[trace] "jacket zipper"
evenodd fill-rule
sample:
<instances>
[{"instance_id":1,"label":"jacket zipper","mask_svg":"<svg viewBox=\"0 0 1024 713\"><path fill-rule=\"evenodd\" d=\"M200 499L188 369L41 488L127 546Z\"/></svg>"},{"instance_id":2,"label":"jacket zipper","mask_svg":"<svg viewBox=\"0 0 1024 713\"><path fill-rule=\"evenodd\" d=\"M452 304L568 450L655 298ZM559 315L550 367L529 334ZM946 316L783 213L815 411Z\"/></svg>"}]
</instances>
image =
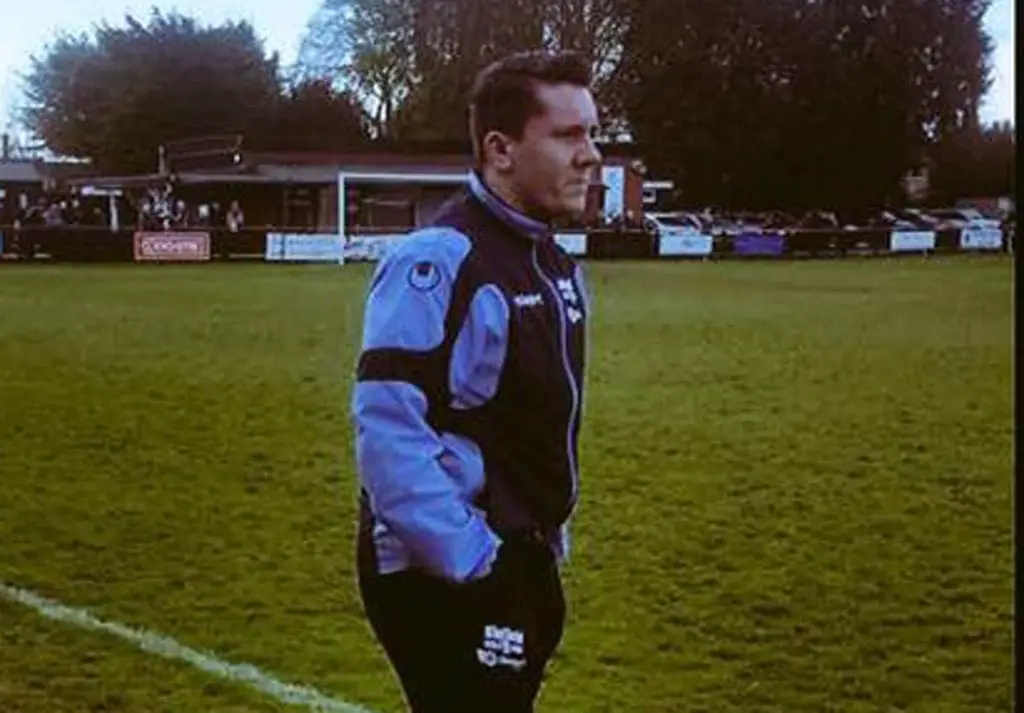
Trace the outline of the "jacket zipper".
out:
<instances>
[{"instance_id":1,"label":"jacket zipper","mask_svg":"<svg viewBox=\"0 0 1024 713\"><path fill-rule=\"evenodd\" d=\"M572 403L566 436L566 449L570 470L571 489L569 507L570 511L575 505L578 491L578 475L572 437L578 416L579 404L579 392L569 359L568 350L568 332L563 301L559 292L541 268L538 259L538 247L535 243L532 250L532 261L536 272L552 295L554 299L559 318L560 328L560 341L562 362L570 388Z\"/></svg>"}]
</instances>

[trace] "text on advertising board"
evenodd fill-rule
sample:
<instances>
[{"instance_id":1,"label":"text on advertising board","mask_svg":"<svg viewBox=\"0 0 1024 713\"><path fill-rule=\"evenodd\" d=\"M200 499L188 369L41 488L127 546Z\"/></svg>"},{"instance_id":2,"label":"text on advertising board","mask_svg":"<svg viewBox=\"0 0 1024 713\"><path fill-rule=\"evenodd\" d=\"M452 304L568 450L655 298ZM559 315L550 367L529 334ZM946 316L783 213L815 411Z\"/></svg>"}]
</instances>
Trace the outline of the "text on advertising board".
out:
<instances>
[{"instance_id":1,"label":"text on advertising board","mask_svg":"<svg viewBox=\"0 0 1024 713\"><path fill-rule=\"evenodd\" d=\"M713 236L693 232L688 234L670 234L660 236L658 242L658 255L663 256L710 256L713 249Z\"/></svg>"},{"instance_id":2,"label":"text on advertising board","mask_svg":"<svg viewBox=\"0 0 1024 713\"><path fill-rule=\"evenodd\" d=\"M895 231L891 234L890 241L890 248L892 252L913 252L934 250L936 246L936 234L932 231Z\"/></svg>"},{"instance_id":3,"label":"text on advertising board","mask_svg":"<svg viewBox=\"0 0 1024 713\"><path fill-rule=\"evenodd\" d=\"M210 257L210 237L208 233L200 232L178 233L158 233L136 232L134 236L134 256L136 261L208 261Z\"/></svg>"},{"instance_id":4,"label":"text on advertising board","mask_svg":"<svg viewBox=\"0 0 1024 713\"><path fill-rule=\"evenodd\" d=\"M1003 244L1003 235L1001 229L983 228L966 228L961 231L961 235L960 248L966 250L974 249L995 250L1001 249Z\"/></svg>"},{"instance_id":5,"label":"text on advertising board","mask_svg":"<svg viewBox=\"0 0 1024 713\"><path fill-rule=\"evenodd\" d=\"M265 260L270 261L322 262L331 262L336 263L344 261L344 245L343 240L338 234L292 234L268 233L266 240Z\"/></svg>"}]
</instances>

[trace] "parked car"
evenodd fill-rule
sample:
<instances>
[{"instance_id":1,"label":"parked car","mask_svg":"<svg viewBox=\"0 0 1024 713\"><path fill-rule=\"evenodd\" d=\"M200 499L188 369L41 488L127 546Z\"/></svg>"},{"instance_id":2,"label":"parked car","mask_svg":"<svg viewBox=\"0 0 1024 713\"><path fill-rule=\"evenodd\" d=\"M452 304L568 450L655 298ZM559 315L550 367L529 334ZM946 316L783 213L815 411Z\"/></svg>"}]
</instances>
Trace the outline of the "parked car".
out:
<instances>
[{"instance_id":1,"label":"parked car","mask_svg":"<svg viewBox=\"0 0 1024 713\"><path fill-rule=\"evenodd\" d=\"M655 212L644 214L644 229L657 236L664 236L685 233L705 233L705 227L698 216L683 212Z\"/></svg>"},{"instance_id":2,"label":"parked car","mask_svg":"<svg viewBox=\"0 0 1024 713\"><path fill-rule=\"evenodd\" d=\"M884 228L892 230L909 231L913 231L923 227L920 221L894 210L883 210L869 220L868 227L873 228Z\"/></svg>"},{"instance_id":3,"label":"parked car","mask_svg":"<svg viewBox=\"0 0 1024 713\"><path fill-rule=\"evenodd\" d=\"M839 222L834 213L820 210L809 211L799 220L799 227L805 229L836 229L840 227Z\"/></svg>"},{"instance_id":4,"label":"parked car","mask_svg":"<svg viewBox=\"0 0 1024 713\"><path fill-rule=\"evenodd\" d=\"M887 211L900 220L910 224L912 229L921 230L937 230L939 221L927 213L919 209L913 208L906 208L902 209L894 209Z\"/></svg>"},{"instance_id":5,"label":"parked car","mask_svg":"<svg viewBox=\"0 0 1024 713\"><path fill-rule=\"evenodd\" d=\"M759 215L759 222L764 229L773 231L784 234L790 229L797 227L799 222L796 218L789 214L782 211L770 211Z\"/></svg>"},{"instance_id":6,"label":"parked car","mask_svg":"<svg viewBox=\"0 0 1024 713\"><path fill-rule=\"evenodd\" d=\"M746 213L730 214L724 213L715 215L706 228L707 232L716 235L733 237L745 233L762 231L763 227L762 220L756 215L752 213Z\"/></svg>"},{"instance_id":7,"label":"parked car","mask_svg":"<svg viewBox=\"0 0 1024 713\"><path fill-rule=\"evenodd\" d=\"M937 223L937 230L970 228L975 229L999 229L1001 225L999 220L987 218L974 208L948 208L928 211L928 213Z\"/></svg>"}]
</instances>

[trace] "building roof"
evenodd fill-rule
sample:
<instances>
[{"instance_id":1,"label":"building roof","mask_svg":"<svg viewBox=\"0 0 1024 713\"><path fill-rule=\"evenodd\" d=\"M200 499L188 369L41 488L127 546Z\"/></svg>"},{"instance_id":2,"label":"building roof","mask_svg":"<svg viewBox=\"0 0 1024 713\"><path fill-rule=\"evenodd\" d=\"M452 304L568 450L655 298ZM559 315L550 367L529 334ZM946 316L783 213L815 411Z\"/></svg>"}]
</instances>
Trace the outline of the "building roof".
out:
<instances>
[{"instance_id":1,"label":"building roof","mask_svg":"<svg viewBox=\"0 0 1024 713\"><path fill-rule=\"evenodd\" d=\"M31 183L42 184L48 181L60 182L67 179L88 175L96 171L87 163L68 161L45 161L37 159L9 159L0 161L0 184L23 183Z\"/></svg>"},{"instance_id":2,"label":"building roof","mask_svg":"<svg viewBox=\"0 0 1024 713\"><path fill-rule=\"evenodd\" d=\"M403 170L413 167L446 168L468 168L475 162L471 153L409 153L367 152L244 152L243 161L246 167L251 168L263 165L316 166L332 166L336 167L359 166L367 166L379 171L385 168ZM608 165L623 165L631 162L634 158L618 151L605 151L609 147L602 146L601 150Z\"/></svg>"},{"instance_id":3,"label":"building roof","mask_svg":"<svg viewBox=\"0 0 1024 713\"><path fill-rule=\"evenodd\" d=\"M167 183L167 176L157 173L137 174L116 176L86 175L68 179L66 183L73 187L92 186L98 188L111 188L155 186Z\"/></svg>"},{"instance_id":4,"label":"building roof","mask_svg":"<svg viewBox=\"0 0 1024 713\"><path fill-rule=\"evenodd\" d=\"M472 162L472 155L468 153L410 153L368 152L244 152L243 157L245 165L249 167L268 165L345 167L346 166L371 166L378 171L384 168L417 166L426 167L468 167Z\"/></svg>"},{"instance_id":5,"label":"building roof","mask_svg":"<svg viewBox=\"0 0 1024 713\"><path fill-rule=\"evenodd\" d=\"M440 177L455 175L465 176L471 168L470 161L464 160L459 162L411 164L407 162L386 164L365 162L333 165L307 165L267 164L258 166L255 172L275 182L314 183L332 183L338 180L339 173L367 176L380 176L384 175L401 176L410 181L415 181L416 177L421 177L425 180L435 180Z\"/></svg>"},{"instance_id":6,"label":"building roof","mask_svg":"<svg viewBox=\"0 0 1024 713\"><path fill-rule=\"evenodd\" d=\"M377 151L373 152L245 152L240 166L181 171L173 174L175 181L182 184L335 184L340 173L352 174L352 180L383 182L394 180L415 183L419 178L428 183L462 180L473 166L472 154L444 153L392 153ZM108 187L141 186L158 184L168 180L161 173L128 176L81 176L67 180L69 185ZM631 166L631 159L621 155L605 156L605 165Z\"/></svg>"},{"instance_id":7,"label":"building roof","mask_svg":"<svg viewBox=\"0 0 1024 713\"><path fill-rule=\"evenodd\" d=\"M41 183L45 180L45 176L40 170L40 163L32 160L0 160L0 184L7 183Z\"/></svg>"}]
</instances>

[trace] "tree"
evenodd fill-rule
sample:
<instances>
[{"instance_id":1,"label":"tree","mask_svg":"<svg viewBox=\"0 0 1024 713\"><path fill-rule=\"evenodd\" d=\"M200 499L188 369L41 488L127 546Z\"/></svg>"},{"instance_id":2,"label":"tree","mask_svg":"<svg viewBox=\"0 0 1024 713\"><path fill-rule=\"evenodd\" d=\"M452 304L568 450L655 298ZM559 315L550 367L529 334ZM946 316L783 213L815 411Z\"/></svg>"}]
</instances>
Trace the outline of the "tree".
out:
<instances>
[{"instance_id":1,"label":"tree","mask_svg":"<svg viewBox=\"0 0 1024 713\"><path fill-rule=\"evenodd\" d=\"M674 179L690 203L750 205L775 198L770 192L779 188L778 174L767 157L780 155L783 148L783 114L790 101L795 70L794 49L803 45L785 15L796 4L777 0L724 0L720 2L651 0L626 4L628 19L622 70L625 77L624 107L652 172Z\"/></svg>"},{"instance_id":2,"label":"tree","mask_svg":"<svg viewBox=\"0 0 1024 713\"><path fill-rule=\"evenodd\" d=\"M989 42L980 24L989 0L718 0L622 0L627 23L624 63L626 111L654 171L675 179L690 202L755 207L813 208L822 206L855 209L895 199L902 174L919 160L932 141L976 120L978 103L987 86Z\"/></svg>"},{"instance_id":3,"label":"tree","mask_svg":"<svg viewBox=\"0 0 1024 713\"><path fill-rule=\"evenodd\" d=\"M1014 127L1008 122L1000 122L987 127L967 127L947 137L945 141L936 145L934 154L930 202L939 205L948 205L962 198L993 197L1011 196L1015 194L1015 173L1016 141Z\"/></svg>"},{"instance_id":4,"label":"tree","mask_svg":"<svg viewBox=\"0 0 1024 713\"><path fill-rule=\"evenodd\" d=\"M299 71L302 77L319 79L347 89L360 101L371 119L372 132L378 137L386 136L397 108L407 97L412 86L413 40L412 28L415 0L324 0L323 4L310 22L300 50Z\"/></svg>"},{"instance_id":5,"label":"tree","mask_svg":"<svg viewBox=\"0 0 1024 713\"><path fill-rule=\"evenodd\" d=\"M574 49L585 53L593 63L599 102L610 118L621 118L617 96L616 71L622 52L623 23L617 9L617 0L356 0L326 0L309 27L301 55L304 74L329 78L341 85L355 88L366 109L374 116L377 135L401 141L463 141L466 137L465 100L477 72L489 62L511 52L542 48Z\"/></svg>"},{"instance_id":6,"label":"tree","mask_svg":"<svg viewBox=\"0 0 1024 713\"><path fill-rule=\"evenodd\" d=\"M245 138L246 147L285 151L342 151L368 143L370 120L356 96L351 91L335 89L329 81L309 79L296 81L281 98L273 112L267 119L264 130L258 134L252 133Z\"/></svg>"},{"instance_id":7,"label":"tree","mask_svg":"<svg viewBox=\"0 0 1024 713\"><path fill-rule=\"evenodd\" d=\"M242 22L207 28L182 15L154 12L145 26L129 14L123 27L97 26L92 37L59 35L41 56L33 57L26 83L27 106L22 121L54 151L65 155L92 159L98 167L110 171L153 171L157 165L157 146L166 141L190 136L253 131L272 114L280 97L277 56L267 57L250 24Z\"/></svg>"}]
</instances>

